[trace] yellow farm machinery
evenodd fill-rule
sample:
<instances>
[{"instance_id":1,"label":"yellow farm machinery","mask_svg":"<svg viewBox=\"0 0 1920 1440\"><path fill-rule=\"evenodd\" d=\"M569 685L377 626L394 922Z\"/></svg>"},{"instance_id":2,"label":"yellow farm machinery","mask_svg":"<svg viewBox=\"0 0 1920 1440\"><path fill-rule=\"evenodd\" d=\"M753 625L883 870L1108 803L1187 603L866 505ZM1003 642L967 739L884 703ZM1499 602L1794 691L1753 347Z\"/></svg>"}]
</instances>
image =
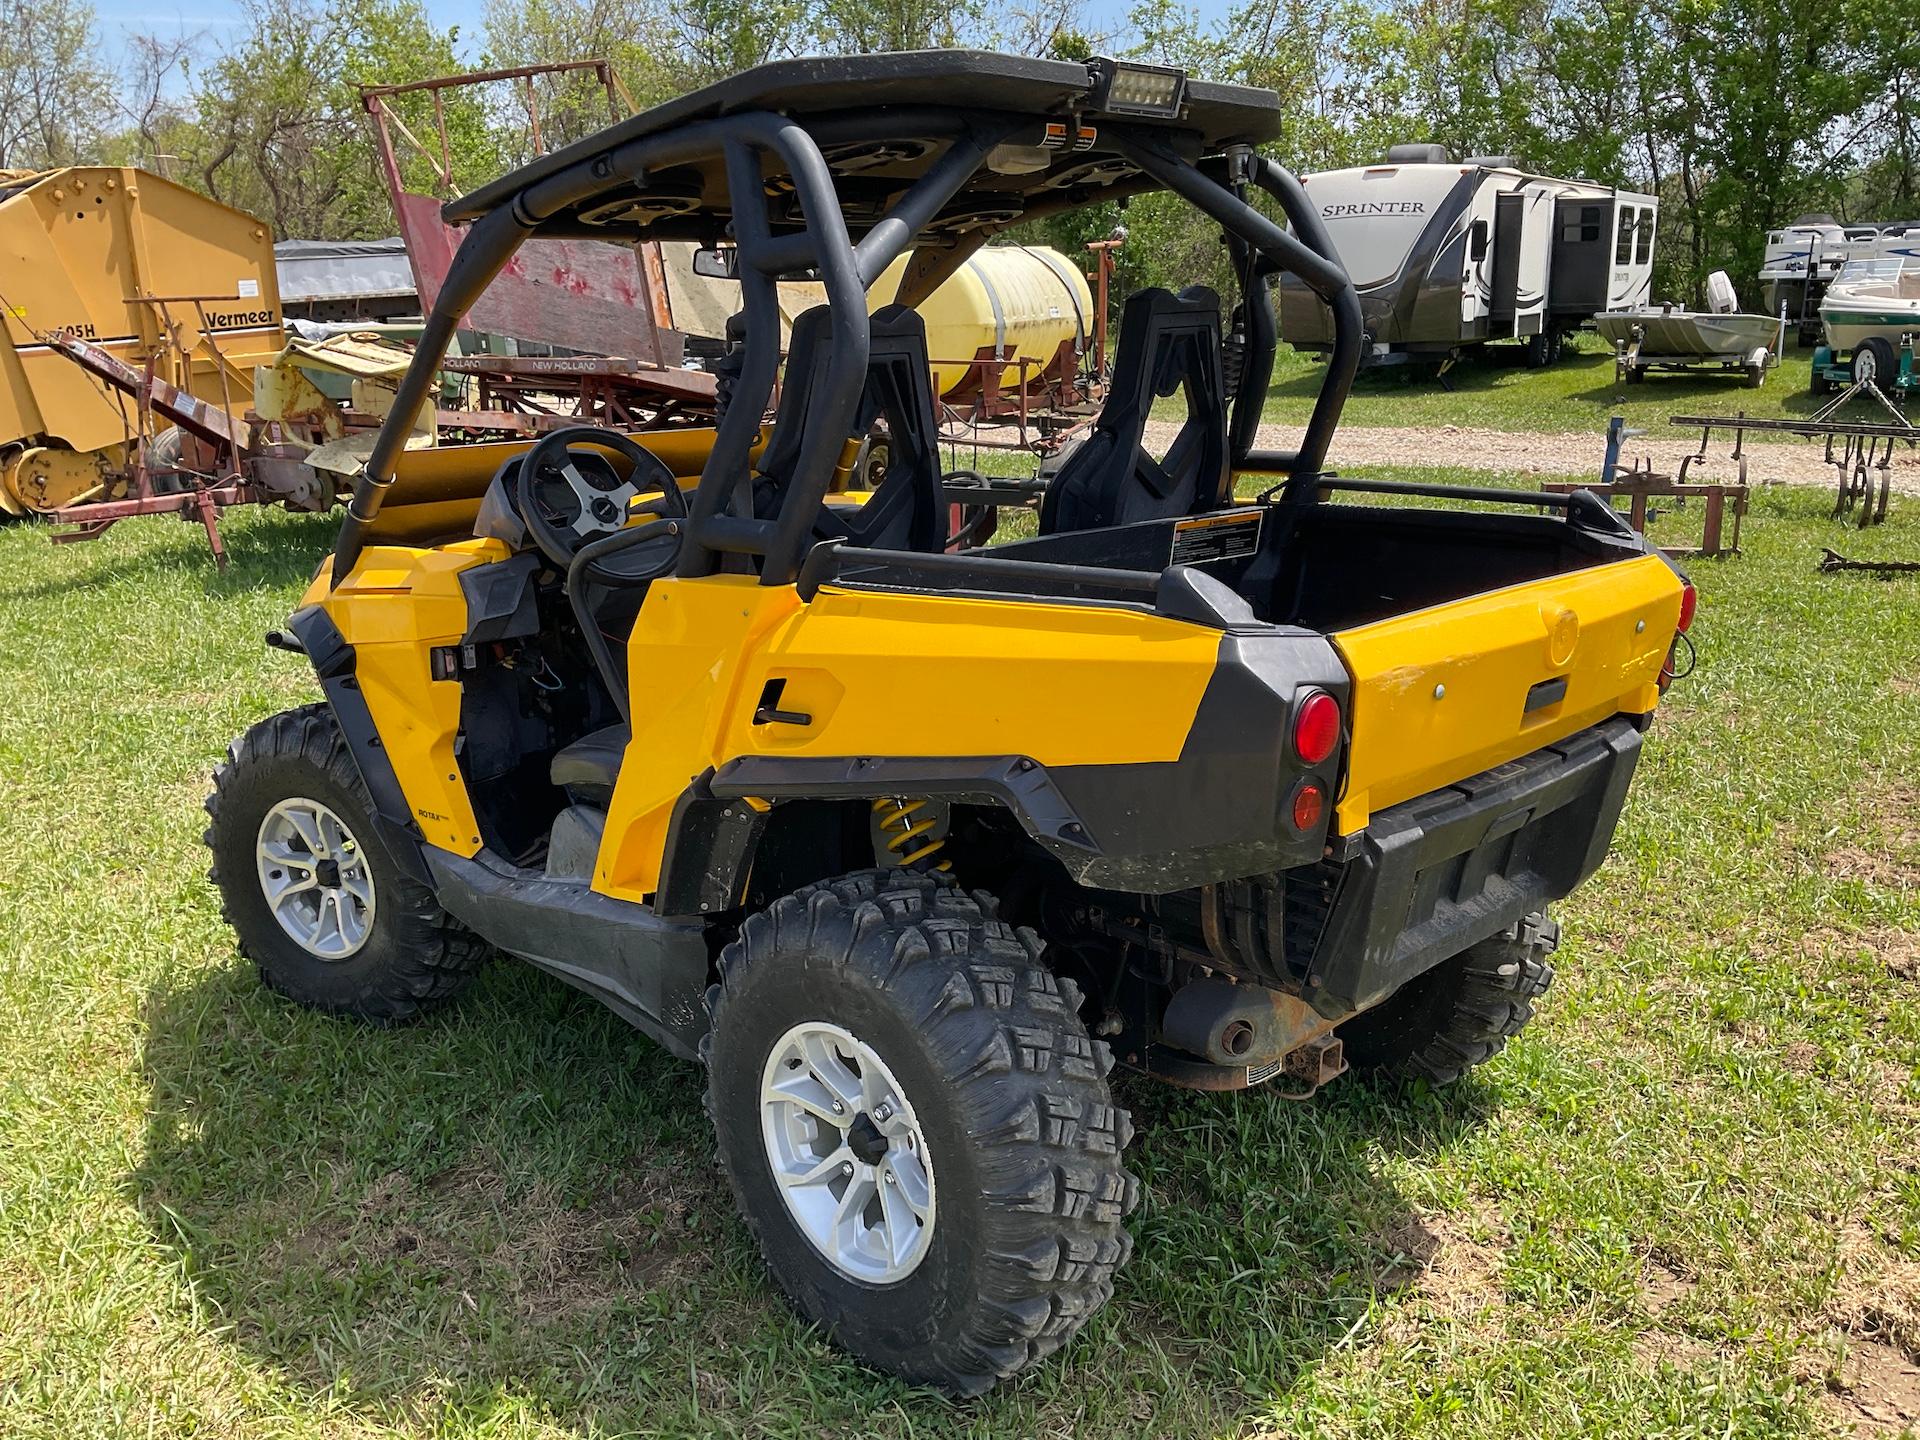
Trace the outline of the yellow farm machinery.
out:
<instances>
[{"instance_id":1,"label":"yellow farm machinery","mask_svg":"<svg viewBox=\"0 0 1920 1440\"><path fill-rule=\"evenodd\" d=\"M283 343L271 234L264 222L153 174L126 167L69 167L0 177L0 510L46 515L78 526L56 538L85 538L128 514L172 512L207 523L222 505L260 499L286 472L272 446L260 453L245 423L256 365L273 363ZM311 507L332 503L303 476L284 498Z\"/></svg>"}]
</instances>

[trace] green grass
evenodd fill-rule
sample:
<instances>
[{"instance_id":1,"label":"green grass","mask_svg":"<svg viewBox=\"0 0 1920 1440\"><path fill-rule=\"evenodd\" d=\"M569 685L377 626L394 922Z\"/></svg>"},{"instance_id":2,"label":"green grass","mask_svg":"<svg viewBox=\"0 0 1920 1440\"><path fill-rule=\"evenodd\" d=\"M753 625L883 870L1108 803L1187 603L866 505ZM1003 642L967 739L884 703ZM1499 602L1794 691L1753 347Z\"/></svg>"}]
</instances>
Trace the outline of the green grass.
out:
<instances>
[{"instance_id":1,"label":"green grass","mask_svg":"<svg viewBox=\"0 0 1920 1440\"><path fill-rule=\"evenodd\" d=\"M0 530L0 1436L982 1435L1769 1436L1831 1433L1863 1412L1833 1386L1879 1384L1920 1339L1920 583L1813 573L1823 542L1863 554L1920 555L1920 502L1896 498L1892 523L1862 535L1828 526L1820 494L1771 491L1756 497L1744 558L1698 565L1701 664L1662 711L1606 869L1565 906L1559 980L1528 1033L1470 1081L1440 1094L1338 1083L1315 1101L1184 1094L1122 1079L1142 1130L1130 1160L1147 1182L1134 1255L1113 1303L1065 1354L978 1404L959 1407L868 1373L829 1348L775 1299L711 1166L697 1074L529 966L498 963L457 1010L412 1028L381 1032L304 1014L264 992L235 952L203 873L200 800L221 747L254 720L316 693L297 659L262 649L331 534L330 522L254 512L228 521L233 569L216 575L194 530L156 521L123 525L98 544L55 550L35 527Z\"/></svg>"},{"instance_id":2,"label":"green grass","mask_svg":"<svg viewBox=\"0 0 1920 1440\"><path fill-rule=\"evenodd\" d=\"M1431 365L1382 367L1360 373L1342 416L1344 424L1364 426L1468 426L1495 430L1600 433L1615 413L1654 436L1688 434L1668 425L1674 414L1751 415L1768 419L1807 416L1830 400L1809 390L1811 350L1789 346L1783 361L1758 391L1746 390L1735 372L1706 369L1689 372L1657 372L1631 387L1615 382L1613 353L1594 335L1578 335L1555 366L1533 371L1522 365L1518 345L1489 346L1450 369L1444 387ZM1264 414L1268 422L1304 425L1324 375L1324 364L1282 344Z\"/></svg>"}]
</instances>

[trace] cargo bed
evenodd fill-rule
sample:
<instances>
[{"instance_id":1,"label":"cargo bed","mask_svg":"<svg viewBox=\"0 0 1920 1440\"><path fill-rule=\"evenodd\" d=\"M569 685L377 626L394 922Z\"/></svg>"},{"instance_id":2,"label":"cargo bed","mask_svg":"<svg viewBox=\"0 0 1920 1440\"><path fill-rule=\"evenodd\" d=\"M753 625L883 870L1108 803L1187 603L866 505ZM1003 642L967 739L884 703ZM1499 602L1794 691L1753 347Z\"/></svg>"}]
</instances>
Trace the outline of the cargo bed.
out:
<instances>
[{"instance_id":1,"label":"cargo bed","mask_svg":"<svg viewBox=\"0 0 1920 1440\"><path fill-rule=\"evenodd\" d=\"M1619 715L1644 716L1658 703L1658 680L1679 616L1681 584L1672 567L1594 496L1532 496L1510 491L1337 482L1340 489L1369 489L1431 500L1470 498L1496 508L1470 510L1369 504L1255 505L1202 517L1051 536L996 547L980 571L1013 559L1085 568L1089 599L1098 594L1100 571L1150 576L1176 563L1220 582L1246 603L1253 621L1327 635L1353 681L1344 787L1337 799L1336 830L1350 835L1366 827L1373 813L1486 771ZM1164 582L1157 603L1169 609Z\"/></svg>"}]
</instances>

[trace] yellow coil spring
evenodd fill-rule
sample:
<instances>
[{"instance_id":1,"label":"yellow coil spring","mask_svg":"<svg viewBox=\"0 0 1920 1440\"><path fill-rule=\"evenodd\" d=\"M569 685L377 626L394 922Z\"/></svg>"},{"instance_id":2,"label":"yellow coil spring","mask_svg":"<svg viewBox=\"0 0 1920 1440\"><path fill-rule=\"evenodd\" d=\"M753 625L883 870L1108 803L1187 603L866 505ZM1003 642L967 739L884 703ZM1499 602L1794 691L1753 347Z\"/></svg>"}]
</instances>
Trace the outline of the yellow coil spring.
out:
<instances>
[{"instance_id":1,"label":"yellow coil spring","mask_svg":"<svg viewBox=\"0 0 1920 1440\"><path fill-rule=\"evenodd\" d=\"M909 799L882 797L873 801L871 807L881 831L886 835L886 849L902 867L933 857L944 847L944 838L937 836L924 840L940 825L937 816L931 815L916 819L915 815L930 804L926 798ZM951 870L951 861L942 860L929 868L939 872Z\"/></svg>"}]
</instances>

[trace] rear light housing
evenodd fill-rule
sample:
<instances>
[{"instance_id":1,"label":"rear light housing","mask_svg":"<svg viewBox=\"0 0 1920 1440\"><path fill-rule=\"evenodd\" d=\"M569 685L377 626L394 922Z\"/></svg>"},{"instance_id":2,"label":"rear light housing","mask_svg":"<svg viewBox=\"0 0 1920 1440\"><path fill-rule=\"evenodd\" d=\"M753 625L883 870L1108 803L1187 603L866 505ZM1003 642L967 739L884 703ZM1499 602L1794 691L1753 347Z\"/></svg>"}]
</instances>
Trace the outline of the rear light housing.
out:
<instances>
[{"instance_id":1,"label":"rear light housing","mask_svg":"<svg viewBox=\"0 0 1920 1440\"><path fill-rule=\"evenodd\" d=\"M1684 583L1676 629L1679 634L1688 632L1695 617L1698 601L1697 589L1691 582Z\"/></svg>"},{"instance_id":2,"label":"rear light housing","mask_svg":"<svg viewBox=\"0 0 1920 1440\"><path fill-rule=\"evenodd\" d=\"M1295 707L1292 731L1292 743L1296 756L1307 766L1318 765L1332 755L1340 739L1342 720L1338 703L1333 696L1322 690L1313 690L1304 695Z\"/></svg>"}]
</instances>

